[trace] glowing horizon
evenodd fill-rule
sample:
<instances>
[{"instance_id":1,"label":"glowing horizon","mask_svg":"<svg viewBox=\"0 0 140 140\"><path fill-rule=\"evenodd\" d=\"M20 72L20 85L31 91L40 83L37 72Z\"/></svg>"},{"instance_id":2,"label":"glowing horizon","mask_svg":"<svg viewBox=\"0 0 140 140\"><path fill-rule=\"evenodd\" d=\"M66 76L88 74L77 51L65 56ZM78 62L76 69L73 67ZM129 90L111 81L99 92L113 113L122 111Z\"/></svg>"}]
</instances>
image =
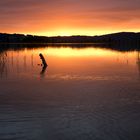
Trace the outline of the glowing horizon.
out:
<instances>
[{"instance_id":1,"label":"glowing horizon","mask_svg":"<svg viewBox=\"0 0 140 140\"><path fill-rule=\"evenodd\" d=\"M39 33L35 32L2 32L0 33L14 34L18 34L31 35L44 36L48 37L63 36L61 37L66 36L80 36L78 35L83 36L90 36L103 35L116 33L123 32L132 32L136 33L140 32L139 30L125 30L121 31L122 30L118 31L114 31L110 32L112 31L108 31L100 32L100 31L95 33L89 32L87 34L87 30L86 32L82 32L82 31L78 33L80 34L74 33L73 33L66 31L60 31L56 32L58 31L54 32L56 31L52 32L37 32Z\"/></svg>"},{"instance_id":2,"label":"glowing horizon","mask_svg":"<svg viewBox=\"0 0 140 140\"><path fill-rule=\"evenodd\" d=\"M0 25L0 32L7 33L31 34L35 35L52 36L60 36L83 35L88 35L90 36L106 34L118 32L140 32L140 7L139 9L140 1L138 0L130 0L126 1L118 0L119 1L113 0L101 0L103 1L95 0L79 0L75 1L71 0L59 0L61 1L53 0L39 0L41 1L33 0L20 0L22 1L14 0L6 0L4 1L0 1L0 11L1 9L0 16L1 20Z\"/></svg>"}]
</instances>

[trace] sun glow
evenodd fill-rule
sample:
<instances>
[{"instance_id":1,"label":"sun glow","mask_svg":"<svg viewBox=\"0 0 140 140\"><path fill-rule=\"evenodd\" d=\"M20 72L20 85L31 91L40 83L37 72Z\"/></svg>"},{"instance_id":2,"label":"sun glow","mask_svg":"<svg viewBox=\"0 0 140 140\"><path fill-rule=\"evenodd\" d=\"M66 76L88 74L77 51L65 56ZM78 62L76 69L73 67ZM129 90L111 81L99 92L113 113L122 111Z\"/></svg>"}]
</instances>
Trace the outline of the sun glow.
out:
<instances>
[{"instance_id":1,"label":"sun glow","mask_svg":"<svg viewBox=\"0 0 140 140\"><path fill-rule=\"evenodd\" d=\"M63 29L56 29L50 30L46 31L48 30L43 31L33 32L27 32L24 34L30 34L44 36L67 36L78 35L82 35L80 36L84 35L91 36L99 35L103 35L107 34L120 32L124 31L125 33L125 31L132 32L139 32L140 30L136 29L128 29L124 30L126 29L123 30L119 29L121 30L109 29L105 29L107 30L100 29L96 30L91 28L92 29L82 29L82 28L80 29L76 28L78 29L73 28L69 28L65 29L61 28Z\"/></svg>"},{"instance_id":2,"label":"sun glow","mask_svg":"<svg viewBox=\"0 0 140 140\"><path fill-rule=\"evenodd\" d=\"M84 29L86 30L82 29L75 29L69 28L71 29L67 29L63 30L65 29L56 30L46 31L32 32L30 34L38 35L49 36L67 36L78 35L82 35L80 36L85 35L90 36L101 35L108 34L114 32L114 33L116 32L120 32L116 30L97 30L99 31L92 29L94 30L90 29L92 30L88 30Z\"/></svg>"},{"instance_id":3,"label":"sun glow","mask_svg":"<svg viewBox=\"0 0 140 140\"><path fill-rule=\"evenodd\" d=\"M22 0L22 2L18 0L10 1L12 0L6 0L4 1L0 1L0 8L1 10L0 15L1 19L0 26L0 31L3 33L11 33L28 34L48 36L60 36L83 35L87 35L91 36L119 32L140 32L140 9L138 5L140 5L139 0L130 1L132 0L127 1L117 0L118 1L109 0L106 3L106 0L100 1L90 0L84 1L86 0L80 0L79 2L72 0L64 0L60 1L56 0L48 1L43 0L39 1L35 0L26 1ZM112 4L108 4L108 2L111 3Z\"/></svg>"}]
</instances>

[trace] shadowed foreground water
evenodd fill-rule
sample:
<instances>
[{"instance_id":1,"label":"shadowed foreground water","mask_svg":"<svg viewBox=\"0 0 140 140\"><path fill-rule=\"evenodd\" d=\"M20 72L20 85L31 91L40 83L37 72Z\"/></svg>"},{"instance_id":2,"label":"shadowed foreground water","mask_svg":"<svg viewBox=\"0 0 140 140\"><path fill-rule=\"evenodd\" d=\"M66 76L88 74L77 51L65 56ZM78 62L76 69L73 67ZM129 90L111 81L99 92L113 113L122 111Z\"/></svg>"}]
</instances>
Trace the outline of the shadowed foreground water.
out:
<instances>
[{"instance_id":1,"label":"shadowed foreground water","mask_svg":"<svg viewBox=\"0 0 140 140\"><path fill-rule=\"evenodd\" d=\"M88 48L74 49L68 47L66 48L52 48L51 47L34 49L12 50L4 51L0 53L0 140L91 140L139 140L140 138L140 92L140 63L139 52L135 51L131 52L122 52L97 48ZM40 65L41 61L39 57L39 53L43 54L49 66L45 69Z\"/></svg>"}]
</instances>

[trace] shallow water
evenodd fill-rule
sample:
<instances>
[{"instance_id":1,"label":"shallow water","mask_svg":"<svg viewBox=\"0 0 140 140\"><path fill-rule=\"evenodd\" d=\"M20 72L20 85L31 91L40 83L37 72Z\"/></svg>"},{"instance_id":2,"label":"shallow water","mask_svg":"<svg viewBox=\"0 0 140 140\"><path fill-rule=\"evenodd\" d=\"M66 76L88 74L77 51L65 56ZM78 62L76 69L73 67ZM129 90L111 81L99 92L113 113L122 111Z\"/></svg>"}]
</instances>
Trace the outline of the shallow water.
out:
<instances>
[{"instance_id":1,"label":"shallow water","mask_svg":"<svg viewBox=\"0 0 140 140\"><path fill-rule=\"evenodd\" d=\"M70 140L90 140L88 139L97 140L140 140L140 110L139 112L140 104L140 57L138 51L128 52L122 52L105 49L91 47L89 48L70 48L67 44L67 47L62 47L58 48L50 45L50 47L29 49L15 50L11 49L0 53L0 140ZM40 65L41 61L39 57L39 53L43 54L49 66L45 69Z\"/></svg>"}]
</instances>

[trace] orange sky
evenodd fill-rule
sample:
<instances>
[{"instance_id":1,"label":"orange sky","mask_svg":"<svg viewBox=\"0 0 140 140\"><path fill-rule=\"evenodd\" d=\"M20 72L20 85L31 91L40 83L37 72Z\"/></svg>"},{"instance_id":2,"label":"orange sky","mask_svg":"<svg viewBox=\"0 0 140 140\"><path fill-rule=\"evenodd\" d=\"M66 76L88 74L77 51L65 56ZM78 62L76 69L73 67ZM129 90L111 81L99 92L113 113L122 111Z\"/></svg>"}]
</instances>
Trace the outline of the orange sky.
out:
<instances>
[{"instance_id":1,"label":"orange sky","mask_svg":"<svg viewBox=\"0 0 140 140\"><path fill-rule=\"evenodd\" d=\"M5 0L0 2L0 32L13 33L18 33L31 34L51 36L62 35L92 35L105 34L113 32L129 31L140 32L140 0L38 0Z\"/></svg>"}]
</instances>

